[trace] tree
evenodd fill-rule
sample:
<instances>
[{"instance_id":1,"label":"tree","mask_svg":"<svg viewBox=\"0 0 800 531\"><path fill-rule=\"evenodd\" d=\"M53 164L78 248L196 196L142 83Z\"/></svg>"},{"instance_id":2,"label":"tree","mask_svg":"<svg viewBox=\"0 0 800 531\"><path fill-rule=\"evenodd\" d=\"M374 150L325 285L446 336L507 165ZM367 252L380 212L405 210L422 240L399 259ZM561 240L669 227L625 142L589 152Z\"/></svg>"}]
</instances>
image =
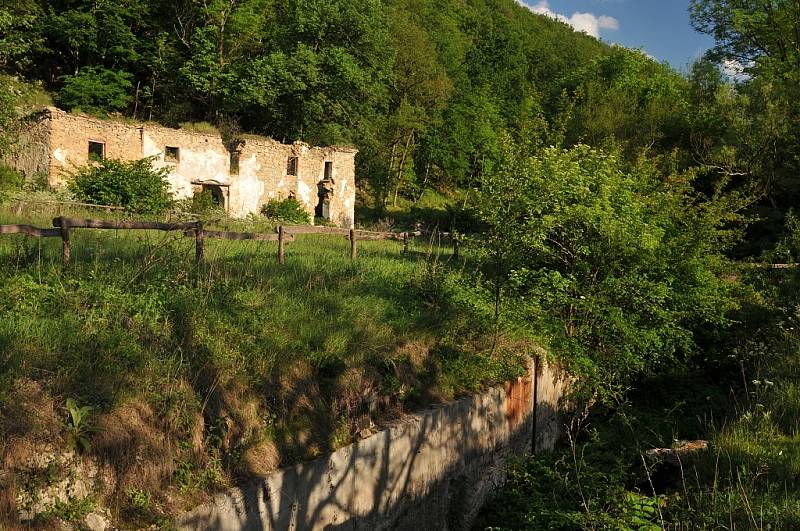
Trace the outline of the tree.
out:
<instances>
[{"instance_id":1,"label":"tree","mask_svg":"<svg viewBox=\"0 0 800 531\"><path fill-rule=\"evenodd\" d=\"M693 173L666 171L671 161L642 157L629 169L620 155L581 145L569 149L545 148L532 155L505 137L499 166L484 177L477 201L478 216L490 229L481 245L485 251L487 269L492 272L499 306L501 289L507 296L508 319L535 325L549 340L553 349L597 391L611 387L693 351L693 332L706 324L725 325L728 312L735 307L734 287L724 276L730 265L724 255L741 233L730 229L743 221L737 213L748 204L748 199L737 194L719 194L707 200L692 189Z\"/></svg>"},{"instance_id":2,"label":"tree","mask_svg":"<svg viewBox=\"0 0 800 531\"><path fill-rule=\"evenodd\" d=\"M795 205L800 197L800 70L800 4L790 0L693 0L691 7L692 22L695 28L714 37L717 45L708 53L709 59L725 69L738 69L745 74L737 78L735 95L737 115L728 120L731 133L728 137L714 141L706 139L702 156L723 173L758 189L765 197L760 213L766 222L755 226L756 231L750 239L764 239L753 251L772 244L779 233L786 210Z\"/></svg>"},{"instance_id":3,"label":"tree","mask_svg":"<svg viewBox=\"0 0 800 531\"><path fill-rule=\"evenodd\" d=\"M700 32L709 34L715 38L716 44L709 56L718 62L735 62L747 72L760 75L778 75L796 83L800 80L800 34L797 30L800 25L800 6L795 0L692 0L690 10L693 26Z\"/></svg>"},{"instance_id":4,"label":"tree","mask_svg":"<svg viewBox=\"0 0 800 531\"><path fill-rule=\"evenodd\" d=\"M67 109L78 108L89 112L118 111L125 109L133 99L131 92L132 88L132 75L125 72L105 69L85 68L75 75L63 77L63 87L59 92L56 100L58 104Z\"/></svg>"}]
</instances>

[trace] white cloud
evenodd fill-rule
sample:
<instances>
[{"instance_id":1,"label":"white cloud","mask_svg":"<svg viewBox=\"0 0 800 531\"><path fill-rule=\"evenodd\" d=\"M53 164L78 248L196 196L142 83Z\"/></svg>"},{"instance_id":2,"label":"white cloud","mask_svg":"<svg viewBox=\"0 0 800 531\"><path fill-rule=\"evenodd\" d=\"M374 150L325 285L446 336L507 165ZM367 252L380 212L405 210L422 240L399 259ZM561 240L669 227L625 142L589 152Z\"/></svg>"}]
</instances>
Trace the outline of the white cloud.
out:
<instances>
[{"instance_id":1,"label":"white cloud","mask_svg":"<svg viewBox=\"0 0 800 531\"><path fill-rule=\"evenodd\" d=\"M569 17L559 13L554 12L550 7L548 0L540 0L534 5L530 5L522 0L516 0L519 4L538 14L547 16L566 23L573 27L576 31L580 31L597 38L599 37L601 29L614 30L619 30L619 24L616 18L604 15L597 16L591 13L575 12Z\"/></svg>"},{"instance_id":2,"label":"white cloud","mask_svg":"<svg viewBox=\"0 0 800 531\"><path fill-rule=\"evenodd\" d=\"M737 81L741 81L749 79L751 77L746 72L747 66L752 67L752 63L746 66L736 59L727 58L722 61L720 66L723 73L731 79Z\"/></svg>"}]
</instances>

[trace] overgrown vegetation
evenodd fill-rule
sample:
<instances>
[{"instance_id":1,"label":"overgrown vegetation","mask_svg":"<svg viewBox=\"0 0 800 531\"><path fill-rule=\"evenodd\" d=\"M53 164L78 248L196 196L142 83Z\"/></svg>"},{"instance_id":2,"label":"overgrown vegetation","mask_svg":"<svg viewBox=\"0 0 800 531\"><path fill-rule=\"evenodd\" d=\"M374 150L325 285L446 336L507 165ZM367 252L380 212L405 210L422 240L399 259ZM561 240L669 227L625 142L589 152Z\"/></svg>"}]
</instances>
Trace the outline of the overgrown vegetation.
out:
<instances>
[{"instance_id":1,"label":"overgrown vegetation","mask_svg":"<svg viewBox=\"0 0 800 531\"><path fill-rule=\"evenodd\" d=\"M457 263L431 241L424 260L398 255L393 243L364 243L357 263L347 261L346 242L303 237L293 244L287 269L279 270L260 244L209 244L210 266L196 270L183 237L123 236L86 232L72 244L81 251L68 272L59 271L56 243L13 237L0 241L0 424L3 462L13 471L25 464L19 441L71 445L115 469L114 501L127 518L154 525L187 499L294 460L311 457L352 440L355 419L366 414L388 419L407 407L456 396L515 374L520 364L504 347L541 343L578 377L567 446L514 466L509 485L483 516L482 526L513 528L797 528L798 524L798 280L795 272L741 269L736 260L797 261L798 139L798 13L792 1L693 0L691 6L694 27L715 37L717 46L683 75L635 50L610 46L528 10L512 0L344 0L283 3L272 0L189 3L142 0L108 2L31 0L0 8L0 70L0 108L0 154L14 142L15 121L47 87L60 105L222 134L226 142L250 132L323 144L351 143L359 146L359 221L381 229L426 225L473 235ZM97 161L79 172L71 189L80 200L157 214L170 204L163 175L145 162ZM257 219L221 223L255 230L309 219L294 201L271 202ZM648 458L647 450L698 437L710 440L710 448L688 455L678 468ZM88 497L52 507L54 517L77 519L96 502ZM5 474L3 492L53 479ZM27 191L16 173L1 169L0 188ZM211 217L210 195L202 193L184 206ZM89 406L91 425L65 419ZM2 513L12 514L16 500L0 498ZM740 76L724 76L722 66L739 66Z\"/></svg>"},{"instance_id":2,"label":"overgrown vegetation","mask_svg":"<svg viewBox=\"0 0 800 531\"><path fill-rule=\"evenodd\" d=\"M69 191L80 201L91 204L124 207L132 212L145 213L160 213L169 208L173 203L168 180L168 169L153 169L151 157L140 160L127 162L111 159L96 160L79 170L72 176L68 186Z\"/></svg>"},{"instance_id":3,"label":"overgrown vegetation","mask_svg":"<svg viewBox=\"0 0 800 531\"><path fill-rule=\"evenodd\" d=\"M620 396L618 403L594 411L582 432L574 432L572 441L553 452L522 459L511 468L509 483L485 511L480 526L496 529L721 529L796 529L800 523L800 497L798 445L798 396L800 353L799 315L800 277L796 271L743 272L744 279L758 289L735 316L741 325L715 348L708 344L703 357L663 369L661 374L637 380L633 391ZM683 454L680 461L665 462L647 455L649 449L678 447L697 439L709 441L709 448Z\"/></svg>"},{"instance_id":4,"label":"overgrown vegetation","mask_svg":"<svg viewBox=\"0 0 800 531\"><path fill-rule=\"evenodd\" d=\"M261 213L269 219L284 223L297 224L307 224L311 222L311 217L300 202L295 197L289 197L283 200L279 200L273 199L263 205Z\"/></svg>"},{"instance_id":5,"label":"overgrown vegetation","mask_svg":"<svg viewBox=\"0 0 800 531\"><path fill-rule=\"evenodd\" d=\"M308 459L353 441L360 419L369 418L377 424L431 402L447 400L519 374L525 339L519 337L514 349L493 347L483 323L491 312L480 293L465 287L464 274L445 265L450 251L422 246L403 256L398 242L363 242L357 262L350 261L347 242L339 238L302 236L288 246L286 267L278 266L273 242L206 242L207 268L195 269L193 241L178 234L114 231L74 231L71 267L62 273L59 241L4 237L0 242L0 301L0 452L5 471L3 491L13 493L25 489L26 448L77 448L81 454L115 470L114 481L96 502L119 509L124 521L148 525L196 502L206 493L301 459ZM15 520L14 497L4 500L4 519ZM24 221L45 226L55 213L50 211ZM6 210L0 222L18 221Z\"/></svg>"}]
</instances>

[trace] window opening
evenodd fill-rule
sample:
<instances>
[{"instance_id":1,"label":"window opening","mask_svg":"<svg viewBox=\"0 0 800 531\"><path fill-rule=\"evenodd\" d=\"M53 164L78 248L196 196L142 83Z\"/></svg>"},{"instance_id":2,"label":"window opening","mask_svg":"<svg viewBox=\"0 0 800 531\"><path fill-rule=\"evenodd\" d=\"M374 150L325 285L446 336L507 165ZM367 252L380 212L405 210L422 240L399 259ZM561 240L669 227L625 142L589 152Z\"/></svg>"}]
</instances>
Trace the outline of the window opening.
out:
<instances>
[{"instance_id":1,"label":"window opening","mask_svg":"<svg viewBox=\"0 0 800 531\"><path fill-rule=\"evenodd\" d=\"M324 179L328 181L331 181L333 176L333 162L327 162L326 160L324 170Z\"/></svg>"},{"instance_id":2,"label":"window opening","mask_svg":"<svg viewBox=\"0 0 800 531\"><path fill-rule=\"evenodd\" d=\"M105 144L101 142L89 141L88 144L88 158L91 160L103 160L105 157Z\"/></svg>"},{"instance_id":3,"label":"window opening","mask_svg":"<svg viewBox=\"0 0 800 531\"><path fill-rule=\"evenodd\" d=\"M179 148L177 147L166 146L165 148L164 157L166 162L179 162L180 152Z\"/></svg>"},{"instance_id":4,"label":"window opening","mask_svg":"<svg viewBox=\"0 0 800 531\"><path fill-rule=\"evenodd\" d=\"M230 175L239 175L239 169L240 153L237 151L231 152L230 157Z\"/></svg>"},{"instance_id":5,"label":"window opening","mask_svg":"<svg viewBox=\"0 0 800 531\"><path fill-rule=\"evenodd\" d=\"M294 156L289 156L287 164L287 176L298 176L298 157Z\"/></svg>"}]
</instances>

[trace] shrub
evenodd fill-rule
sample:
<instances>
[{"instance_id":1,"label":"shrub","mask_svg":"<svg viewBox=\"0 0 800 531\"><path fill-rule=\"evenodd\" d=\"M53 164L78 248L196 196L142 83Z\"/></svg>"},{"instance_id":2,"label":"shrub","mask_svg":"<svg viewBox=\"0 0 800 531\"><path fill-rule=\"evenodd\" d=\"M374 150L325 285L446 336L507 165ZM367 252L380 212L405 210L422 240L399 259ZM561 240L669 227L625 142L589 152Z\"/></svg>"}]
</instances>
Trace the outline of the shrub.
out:
<instances>
[{"instance_id":1,"label":"shrub","mask_svg":"<svg viewBox=\"0 0 800 531\"><path fill-rule=\"evenodd\" d=\"M77 172L68 187L78 200L99 205L121 206L135 212L146 213L157 213L162 212L171 206L173 202L166 179L169 172L165 169L153 170L150 157L136 161L127 162L111 159L107 159L88 165Z\"/></svg>"},{"instance_id":2,"label":"shrub","mask_svg":"<svg viewBox=\"0 0 800 531\"><path fill-rule=\"evenodd\" d=\"M64 85L57 95L56 102L59 106L69 109L80 108L88 112L107 111L118 111L124 109L131 102L132 75L126 72L116 70L85 68L75 75L62 77Z\"/></svg>"},{"instance_id":3,"label":"shrub","mask_svg":"<svg viewBox=\"0 0 800 531\"><path fill-rule=\"evenodd\" d=\"M5 190L17 190L22 188L25 183L25 179L22 174L10 167L0 163L0 191Z\"/></svg>"},{"instance_id":4,"label":"shrub","mask_svg":"<svg viewBox=\"0 0 800 531\"><path fill-rule=\"evenodd\" d=\"M224 209L218 204L216 202L210 190L203 190L194 194L191 199L186 200L186 209L191 213L200 215L215 214L225 215Z\"/></svg>"},{"instance_id":5,"label":"shrub","mask_svg":"<svg viewBox=\"0 0 800 531\"><path fill-rule=\"evenodd\" d=\"M296 224L306 224L310 223L310 215L305 210L302 204L293 196L281 201L277 200L271 200L262 207L261 213L269 218L284 222Z\"/></svg>"}]
</instances>

